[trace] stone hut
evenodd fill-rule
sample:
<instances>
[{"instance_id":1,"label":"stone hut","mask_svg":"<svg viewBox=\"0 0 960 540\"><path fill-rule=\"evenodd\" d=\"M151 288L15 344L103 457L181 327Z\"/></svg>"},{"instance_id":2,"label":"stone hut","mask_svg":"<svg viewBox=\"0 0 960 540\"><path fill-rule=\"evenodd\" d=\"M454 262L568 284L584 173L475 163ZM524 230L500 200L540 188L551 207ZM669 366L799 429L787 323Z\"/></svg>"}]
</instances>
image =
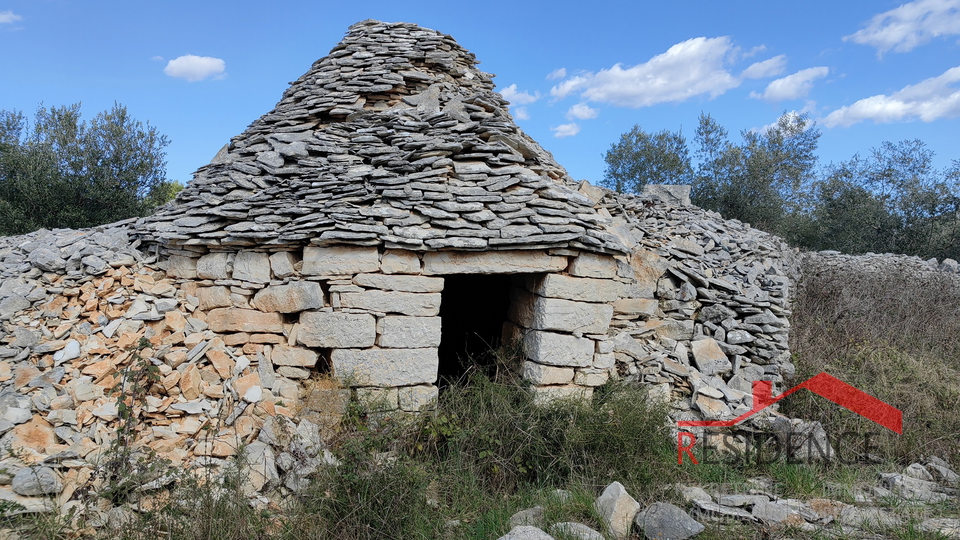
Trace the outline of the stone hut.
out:
<instances>
[{"instance_id":1,"label":"stone hut","mask_svg":"<svg viewBox=\"0 0 960 540\"><path fill-rule=\"evenodd\" d=\"M116 389L149 363L159 376L128 402L138 420L135 444L183 467L222 468L242 448L250 467L243 489L255 501L258 493L297 493L317 468L333 459L325 445L334 436L347 400L354 397L404 412L428 408L438 393L438 382L462 373L461 356L501 343L520 341L524 358L518 368L539 400L586 396L610 378L645 385L671 405L671 420L729 419L751 409L754 380L784 381L793 374L788 347L791 283L798 269L794 252L779 238L690 205L688 186L652 186L640 195L617 194L574 180L512 121L488 74L451 37L412 25L366 21L352 26L346 38L288 89L278 106L225 146L174 201L152 216L80 230L42 230L18 237L0 237L0 448L13 450L0 464L8 470L63 467L62 482L47 486L67 514L122 427ZM0 496L38 512L48 508L49 501L14 481ZM332 374L352 388L347 390L317 374Z\"/></svg>"},{"instance_id":2,"label":"stone hut","mask_svg":"<svg viewBox=\"0 0 960 540\"><path fill-rule=\"evenodd\" d=\"M321 369L404 410L416 410L436 397L438 375L455 376L462 370L458 356L506 340L521 340L528 361L523 371L539 392L554 396L590 392L614 366L608 329L623 284L631 279L623 264L631 248L606 229L612 215L597 204L601 191L582 192L555 159L515 125L489 74L477 70L475 57L447 35L411 24L365 21L352 26L343 41L287 89L278 105L225 146L172 203L136 226L140 238L160 252L170 276L192 281L209 326L229 343L267 343L266 357L285 378L302 379Z\"/></svg>"}]
</instances>

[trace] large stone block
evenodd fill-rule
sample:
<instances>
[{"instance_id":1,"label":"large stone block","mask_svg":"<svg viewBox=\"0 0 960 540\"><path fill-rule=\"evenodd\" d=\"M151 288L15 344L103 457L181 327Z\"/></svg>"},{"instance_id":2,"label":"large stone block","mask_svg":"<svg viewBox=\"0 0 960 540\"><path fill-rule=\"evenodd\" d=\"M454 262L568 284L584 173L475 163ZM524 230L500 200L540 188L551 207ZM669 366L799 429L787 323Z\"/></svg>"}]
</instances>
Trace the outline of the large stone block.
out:
<instances>
[{"instance_id":1,"label":"large stone block","mask_svg":"<svg viewBox=\"0 0 960 540\"><path fill-rule=\"evenodd\" d=\"M546 298L533 295L525 295L521 293L514 297L510 310L511 319L523 326L530 329L570 332L593 333L606 333L609 327L613 312L613 307L608 304L600 304L579 302L554 298Z\"/></svg>"},{"instance_id":2,"label":"large stone block","mask_svg":"<svg viewBox=\"0 0 960 540\"><path fill-rule=\"evenodd\" d=\"M314 367L318 359L318 354L312 350L296 347L292 347L285 345L279 344L274 346L271 355L271 360L274 365L281 366L308 367Z\"/></svg>"},{"instance_id":3,"label":"large stone block","mask_svg":"<svg viewBox=\"0 0 960 540\"><path fill-rule=\"evenodd\" d=\"M379 254L376 247L361 247L343 246L323 247L309 246L304 249L304 258L301 272L305 275L350 275L368 272L375 272L379 270Z\"/></svg>"},{"instance_id":4,"label":"large stone block","mask_svg":"<svg viewBox=\"0 0 960 540\"><path fill-rule=\"evenodd\" d=\"M261 311L228 307L213 309L207 315L207 322L211 330L218 333L233 332L262 333L283 333L283 323L282 316L277 313L266 313Z\"/></svg>"},{"instance_id":5,"label":"large stone block","mask_svg":"<svg viewBox=\"0 0 960 540\"><path fill-rule=\"evenodd\" d=\"M617 274L617 260L609 256L591 253L581 253L578 257L574 258L570 264L569 271L573 276L592 278L615 278Z\"/></svg>"},{"instance_id":6,"label":"large stone block","mask_svg":"<svg viewBox=\"0 0 960 540\"><path fill-rule=\"evenodd\" d=\"M416 348L435 347L439 346L441 338L441 317L385 316L381 321L380 336L377 345L387 348Z\"/></svg>"},{"instance_id":7,"label":"large stone block","mask_svg":"<svg viewBox=\"0 0 960 540\"><path fill-rule=\"evenodd\" d=\"M536 385L566 384L572 381L574 377L574 369L566 367L547 366L533 362L525 361L523 368L523 378Z\"/></svg>"},{"instance_id":8,"label":"large stone block","mask_svg":"<svg viewBox=\"0 0 960 540\"><path fill-rule=\"evenodd\" d=\"M330 353L334 376L345 382L355 386L369 386L388 387L432 384L436 381L439 362L437 348L425 348L421 349L335 349Z\"/></svg>"},{"instance_id":9,"label":"large stone block","mask_svg":"<svg viewBox=\"0 0 960 540\"><path fill-rule=\"evenodd\" d=\"M197 289L197 296L199 300L199 308L205 311L220 307L228 307L232 305L231 295L229 288L222 286L216 286L214 287L203 287Z\"/></svg>"},{"instance_id":10,"label":"large stone block","mask_svg":"<svg viewBox=\"0 0 960 540\"><path fill-rule=\"evenodd\" d=\"M296 272L294 266L297 261L293 253L289 252L279 252L270 255L269 259L272 272L277 279L282 279L293 275Z\"/></svg>"},{"instance_id":11,"label":"large stone block","mask_svg":"<svg viewBox=\"0 0 960 540\"><path fill-rule=\"evenodd\" d=\"M233 280L241 280L256 283L269 283L271 276L269 257L266 253L250 251L241 251L236 256L232 276Z\"/></svg>"},{"instance_id":12,"label":"large stone block","mask_svg":"<svg viewBox=\"0 0 960 540\"><path fill-rule=\"evenodd\" d=\"M303 312L300 316L300 327L296 337L299 342L310 347L327 348L356 348L373 346L376 339L376 320L371 314L364 314L333 312Z\"/></svg>"},{"instance_id":13,"label":"large stone block","mask_svg":"<svg viewBox=\"0 0 960 540\"><path fill-rule=\"evenodd\" d=\"M259 291L254 298L255 307L263 311L285 313L294 313L323 307L323 293L318 283L310 281L299 281L287 285L271 286Z\"/></svg>"},{"instance_id":14,"label":"large stone block","mask_svg":"<svg viewBox=\"0 0 960 540\"><path fill-rule=\"evenodd\" d=\"M714 375L728 372L733 368L731 363L716 341L711 338L697 340L692 342L691 347L695 363L699 371L704 375Z\"/></svg>"},{"instance_id":15,"label":"large stone block","mask_svg":"<svg viewBox=\"0 0 960 540\"><path fill-rule=\"evenodd\" d=\"M572 277L559 274L548 274L540 279L530 279L527 288L541 296L586 302L611 302L619 298L621 287L619 283L613 280Z\"/></svg>"},{"instance_id":16,"label":"large stone block","mask_svg":"<svg viewBox=\"0 0 960 540\"><path fill-rule=\"evenodd\" d=\"M168 276L173 278L194 279L197 277L197 259L193 258L176 255L171 255L167 260L165 266L165 270Z\"/></svg>"},{"instance_id":17,"label":"large stone block","mask_svg":"<svg viewBox=\"0 0 960 540\"><path fill-rule=\"evenodd\" d=\"M666 272L669 265L669 261L650 251L642 249L633 250L631 261L631 266L634 272L633 278L636 280L632 296L638 298L654 298L657 288L657 284L661 276Z\"/></svg>"},{"instance_id":18,"label":"large stone block","mask_svg":"<svg viewBox=\"0 0 960 540\"><path fill-rule=\"evenodd\" d=\"M543 252L535 251L488 251L486 252L428 252L423 255L424 274L433 275L456 274L495 274L557 272L563 270L567 267L567 258L563 256L551 256Z\"/></svg>"},{"instance_id":19,"label":"large stone block","mask_svg":"<svg viewBox=\"0 0 960 540\"><path fill-rule=\"evenodd\" d=\"M418 254L414 252L402 250L386 250L382 256L380 265L381 271L387 274L419 274L421 270L420 260Z\"/></svg>"},{"instance_id":20,"label":"large stone block","mask_svg":"<svg viewBox=\"0 0 960 540\"><path fill-rule=\"evenodd\" d=\"M405 411L418 411L425 408L432 409L438 397L438 387L431 385L419 385L399 388L399 408Z\"/></svg>"},{"instance_id":21,"label":"large stone block","mask_svg":"<svg viewBox=\"0 0 960 540\"><path fill-rule=\"evenodd\" d=\"M360 274L354 277L353 282L361 287L404 292L429 293L442 291L444 283L443 278L422 276L402 275L368 274Z\"/></svg>"},{"instance_id":22,"label":"large stone block","mask_svg":"<svg viewBox=\"0 0 960 540\"><path fill-rule=\"evenodd\" d=\"M197 262L197 276L202 279L224 280L231 278L234 254L222 252L208 254L201 257Z\"/></svg>"},{"instance_id":23,"label":"large stone block","mask_svg":"<svg viewBox=\"0 0 960 540\"><path fill-rule=\"evenodd\" d=\"M341 305L346 308L353 308L385 313L396 313L413 316L430 317L438 315L442 295L438 293L414 293L391 291L370 290L357 293L341 293Z\"/></svg>"},{"instance_id":24,"label":"large stone block","mask_svg":"<svg viewBox=\"0 0 960 540\"><path fill-rule=\"evenodd\" d=\"M587 338L580 338L570 335L535 330L527 333L523 341L524 354L531 360L540 364L556 366L579 367L587 367L592 365L595 345L593 341Z\"/></svg>"}]
</instances>

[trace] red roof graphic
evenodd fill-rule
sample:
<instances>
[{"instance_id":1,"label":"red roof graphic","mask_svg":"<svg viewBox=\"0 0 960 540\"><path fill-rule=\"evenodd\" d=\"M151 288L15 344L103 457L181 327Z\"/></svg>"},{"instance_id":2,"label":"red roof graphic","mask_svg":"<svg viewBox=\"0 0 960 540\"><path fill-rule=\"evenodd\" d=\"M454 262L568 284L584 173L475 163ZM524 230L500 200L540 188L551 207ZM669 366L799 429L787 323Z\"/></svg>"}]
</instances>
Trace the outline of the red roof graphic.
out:
<instances>
[{"instance_id":1,"label":"red roof graphic","mask_svg":"<svg viewBox=\"0 0 960 540\"><path fill-rule=\"evenodd\" d=\"M772 396L772 383L768 381L753 381L753 409L734 419L723 421L678 421L678 427L730 427L736 425L771 405L800 389L807 389L898 434L902 434L902 411L826 373L823 372L775 397Z\"/></svg>"}]
</instances>

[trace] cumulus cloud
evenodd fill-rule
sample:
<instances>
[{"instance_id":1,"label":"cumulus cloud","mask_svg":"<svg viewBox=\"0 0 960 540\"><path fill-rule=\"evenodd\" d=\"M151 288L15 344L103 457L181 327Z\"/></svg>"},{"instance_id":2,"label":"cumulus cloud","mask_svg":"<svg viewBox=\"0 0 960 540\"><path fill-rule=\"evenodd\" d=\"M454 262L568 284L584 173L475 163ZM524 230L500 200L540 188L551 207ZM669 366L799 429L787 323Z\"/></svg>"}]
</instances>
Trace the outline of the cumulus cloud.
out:
<instances>
[{"instance_id":1,"label":"cumulus cloud","mask_svg":"<svg viewBox=\"0 0 960 540\"><path fill-rule=\"evenodd\" d=\"M513 117L517 120L529 120L530 116L528 111L526 107L517 107L513 109Z\"/></svg>"},{"instance_id":2,"label":"cumulus cloud","mask_svg":"<svg viewBox=\"0 0 960 540\"><path fill-rule=\"evenodd\" d=\"M566 117L571 120L576 119L584 120L596 118L599 112L597 109L589 107L587 104L581 103L573 106L566 112Z\"/></svg>"},{"instance_id":3,"label":"cumulus cloud","mask_svg":"<svg viewBox=\"0 0 960 540\"><path fill-rule=\"evenodd\" d=\"M844 37L844 40L875 47L879 55L891 50L895 52L907 52L927 42L936 37L960 34L960 0L917 0L873 16L864 28L851 35Z\"/></svg>"},{"instance_id":4,"label":"cumulus cloud","mask_svg":"<svg viewBox=\"0 0 960 540\"><path fill-rule=\"evenodd\" d=\"M171 77L184 79L191 82L200 81L211 77L217 79L222 78L225 74L225 64L224 60L213 57L190 55L184 55L169 61L164 69L164 73Z\"/></svg>"},{"instance_id":5,"label":"cumulus cloud","mask_svg":"<svg viewBox=\"0 0 960 540\"><path fill-rule=\"evenodd\" d=\"M743 54L743 58L749 58L754 56L766 50L766 45L760 45L750 49L750 50Z\"/></svg>"},{"instance_id":6,"label":"cumulus cloud","mask_svg":"<svg viewBox=\"0 0 960 540\"><path fill-rule=\"evenodd\" d=\"M574 123L567 123L552 128L550 130L554 132L554 136L558 138L562 138L574 136L579 133L581 128L578 124Z\"/></svg>"},{"instance_id":7,"label":"cumulus cloud","mask_svg":"<svg viewBox=\"0 0 960 540\"><path fill-rule=\"evenodd\" d=\"M742 78L752 79L767 78L781 74L785 70L786 62L786 55L779 55L772 58L752 64L741 73Z\"/></svg>"},{"instance_id":8,"label":"cumulus cloud","mask_svg":"<svg viewBox=\"0 0 960 540\"><path fill-rule=\"evenodd\" d=\"M567 75L566 69L561 67L549 73L546 77L547 80L554 80L563 79Z\"/></svg>"},{"instance_id":9,"label":"cumulus cloud","mask_svg":"<svg viewBox=\"0 0 960 540\"><path fill-rule=\"evenodd\" d=\"M773 102L799 99L807 96L816 80L825 77L830 72L828 67L820 67L808 68L782 78L770 82L762 95L752 91L750 97Z\"/></svg>"},{"instance_id":10,"label":"cumulus cloud","mask_svg":"<svg viewBox=\"0 0 960 540\"><path fill-rule=\"evenodd\" d=\"M22 20L21 16L16 14L12 11L0 11L0 24L11 24L18 21Z\"/></svg>"},{"instance_id":11,"label":"cumulus cloud","mask_svg":"<svg viewBox=\"0 0 960 540\"><path fill-rule=\"evenodd\" d=\"M533 103L540 99L540 93L536 92L532 95L526 91L522 92L518 91L516 83L499 90L500 94L512 105L525 105Z\"/></svg>"},{"instance_id":12,"label":"cumulus cloud","mask_svg":"<svg viewBox=\"0 0 960 540\"><path fill-rule=\"evenodd\" d=\"M562 99L578 92L587 101L607 103L619 106L638 108L668 102L680 102L695 96L707 94L712 98L740 85L740 80L726 70L725 65L736 50L728 37L707 38L698 37L674 45L665 52L652 58L645 63L626 68L619 64L607 69L566 79L551 89L550 94L557 99Z\"/></svg>"},{"instance_id":13,"label":"cumulus cloud","mask_svg":"<svg viewBox=\"0 0 960 540\"><path fill-rule=\"evenodd\" d=\"M919 119L925 122L929 122L942 118L950 118L960 116L960 89L950 86L960 80L960 66L949 69L940 76L929 78L914 85L910 85L890 95L877 95L860 100L849 106L843 107L830 113L822 122L829 127L839 126L846 127L869 119L877 123L887 123Z\"/></svg>"}]
</instances>

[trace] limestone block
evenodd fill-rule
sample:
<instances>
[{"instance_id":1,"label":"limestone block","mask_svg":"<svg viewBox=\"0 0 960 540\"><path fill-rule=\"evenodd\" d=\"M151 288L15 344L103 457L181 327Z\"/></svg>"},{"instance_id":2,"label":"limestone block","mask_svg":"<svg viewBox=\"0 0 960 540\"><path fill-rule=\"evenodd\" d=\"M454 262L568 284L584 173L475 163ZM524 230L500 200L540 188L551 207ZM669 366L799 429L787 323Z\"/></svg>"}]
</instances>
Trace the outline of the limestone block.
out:
<instances>
[{"instance_id":1,"label":"limestone block","mask_svg":"<svg viewBox=\"0 0 960 540\"><path fill-rule=\"evenodd\" d=\"M379 255L376 247L363 247L341 246L323 247L309 246L304 249L304 258L301 272L305 275L350 275L368 272L375 272L379 270Z\"/></svg>"},{"instance_id":2,"label":"limestone block","mask_svg":"<svg viewBox=\"0 0 960 540\"><path fill-rule=\"evenodd\" d=\"M388 388L368 387L366 388L356 388L356 394L358 402L370 412L377 412L397 410L399 407L399 393L397 388Z\"/></svg>"},{"instance_id":3,"label":"limestone block","mask_svg":"<svg viewBox=\"0 0 960 540\"><path fill-rule=\"evenodd\" d=\"M418 254L414 252L403 250L386 250L383 255L380 264L381 271L387 274L419 274L421 270L420 260Z\"/></svg>"},{"instance_id":4,"label":"limestone block","mask_svg":"<svg viewBox=\"0 0 960 540\"><path fill-rule=\"evenodd\" d=\"M257 309L269 312L292 313L324 307L323 293L318 283L310 281L298 281L287 285L269 286L259 291L254 298L254 304Z\"/></svg>"},{"instance_id":5,"label":"limestone block","mask_svg":"<svg viewBox=\"0 0 960 540\"><path fill-rule=\"evenodd\" d=\"M534 304L534 312L530 328L541 330L552 330L570 332L578 331L584 333L606 333L609 327L613 312L613 307L608 304L597 304L550 298L538 297Z\"/></svg>"},{"instance_id":6,"label":"limestone block","mask_svg":"<svg viewBox=\"0 0 960 540\"><path fill-rule=\"evenodd\" d=\"M217 333L236 332L261 333L283 333L283 323L282 316L277 313L268 313L247 309L225 307L211 310L207 315L207 323L212 331Z\"/></svg>"},{"instance_id":7,"label":"limestone block","mask_svg":"<svg viewBox=\"0 0 960 540\"><path fill-rule=\"evenodd\" d=\"M444 283L443 278L420 276L398 275L370 274L360 274L354 277L353 282L357 285L368 288L406 292L425 293L442 292Z\"/></svg>"},{"instance_id":8,"label":"limestone block","mask_svg":"<svg viewBox=\"0 0 960 540\"><path fill-rule=\"evenodd\" d=\"M556 386L531 386L530 389L533 394L533 401L535 405L548 405L560 400L572 400L587 401L591 399L593 394L593 388L574 385L560 385Z\"/></svg>"},{"instance_id":9,"label":"limestone block","mask_svg":"<svg viewBox=\"0 0 960 540\"><path fill-rule=\"evenodd\" d=\"M177 255L173 255L167 258L165 270L168 276L174 278L193 279L197 278L197 259Z\"/></svg>"},{"instance_id":10,"label":"limestone block","mask_svg":"<svg viewBox=\"0 0 960 540\"><path fill-rule=\"evenodd\" d=\"M607 525L613 537L619 539L624 539L629 536L633 520L640 509L639 503L629 495L623 485L618 482L614 482L605 488L600 497L595 501L594 506Z\"/></svg>"},{"instance_id":11,"label":"limestone block","mask_svg":"<svg viewBox=\"0 0 960 540\"><path fill-rule=\"evenodd\" d=\"M586 368L577 370L574 380L575 385L588 386L592 387L596 386L600 386L606 383L609 378L609 373L608 369Z\"/></svg>"},{"instance_id":12,"label":"limestone block","mask_svg":"<svg viewBox=\"0 0 960 540\"><path fill-rule=\"evenodd\" d=\"M572 277L559 274L549 274L538 280L530 279L527 288L541 296L586 302L611 302L619 298L621 287L619 283L612 280Z\"/></svg>"},{"instance_id":13,"label":"limestone block","mask_svg":"<svg viewBox=\"0 0 960 540\"><path fill-rule=\"evenodd\" d=\"M643 317L647 318L656 316L659 303L656 299L628 298L622 298L613 302L614 310L615 314L622 314L634 317Z\"/></svg>"},{"instance_id":14,"label":"limestone block","mask_svg":"<svg viewBox=\"0 0 960 540\"><path fill-rule=\"evenodd\" d=\"M235 256L232 278L235 280L241 280L256 283L267 283L271 280L269 256L265 253L249 251L241 251Z\"/></svg>"},{"instance_id":15,"label":"limestone block","mask_svg":"<svg viewBox=\"0 0 960 540\"><path fill-rule=\"evenodd\" d=\"M372 315L359 313L325 312L302 312L299 319L300 325L297 335L297 340L306 346L324 348L357 348L373 346L376 339L376 320Z\"/></svg>"},{"instance_id":16,"label":"limestone block","mask_svg":"<svg viewBox=\"0 0 960 540\"><path fill-rule=\"evenodd\" d=\"M399 388L399 408L405 411L418 411L425 408L432 409L438 397L438 387L431 385L419 385Z\"/></svg>"},{"instance_id":17,"label":"limestone block","mask_svg":"<svg viewBox=\"0 0 960 540\"><path fill-rule=\"evenodd\" d=\"M732 368L732 364L714 339L708 338L692 341L691 346L695 363L699 371L704 375L714 375L729 372Z\"/></svg>"},{"instance_id":18,"label":"limestone block","mask_svg":"<svg viewBox=\"0 0 960 540\"><path fill-rule=\"evenodd\" d=\"M274 365L281 366L306 367L314 367L318 359L318 354L312 350L296 347L291 347L286 345L278 344L273 347L271 355L271 360Z\"/></svg>"},{"instance_id":19,"label":"limestone block","mask_svg":"<svg viewBox=\"0 0 960 540\"><path fill-rule=\"evenodd\" d=\"M437 293L414 293L391 291L369 290L357 293L344 293L340 295L341 306L347 308L354 308L385 313L398 313L412 316L431 317L439 314L441 295Z\"/></svg>"},{"instance_id":20,"label":"limestone block","mask_svg":"<svg viewBox=\"0 0 960 540\"><path fill-rule=\"evenodd\" d=\"M287 278L295 273L294 265L296 264L297 260L293 253L289 252L278 252L270 255L269 259L271 270L274 276L279 279Z\"/></svg>"},{"instance_id":21,"label":"limestone block","mask_svg":"<svg viewBox=\"0 0 960 540\"><path fill-rule=\"evenodd\" d=\"M413 348L438 347L441 339L441 317L387 316L381 319L380 335L378 341L379 346L387 348Z\"/></svg>"},{"instance_id":22,"label":"limestone block","mask_svg":"<svg viewBox=\"0 0 960 540\"><path fill-rule=\"evenodd\" d=\"M334 375L342 381L357 386L371 386L388 387L432 384L436 381L439 362L437 348L423 348L419 349L334 349L331 353L331 361Z\"/></svg>"},{"instance_id":23,"label":"limestone block","mask_svg":"<svg viewBox=\"0 0 960 540\"><path fill-rule=\"evenodd\" d=\"M234 254L225 252L209 253L201 257L197 262L196 268L198 277L202 279L207 279L222 280L231 278Z\"/></svg>"},{"instance_id":24,"label":"limestone block","mask_svg":"<svg viewBox=\"0 0 960 540\"><path fill-rule=\"evenodd\" d=\"M462 274L501 274L520 273L557 272L563 270L567 267L567 258L562 256L550 256L544 252L534 251L488 251L486 252L428 252L423 255L424 268L423 273L427 275Z\"/></svg>"},{"instance_id":25,"label":"limestone block","mask_svg":"<svg viewBox=\"0 0 960 540\"><path fill-rule=\"evenodd\" d=\"M657 288L657 283L662 275L666 272L667 268L670 264L667 260L652 252L642 249L637 249L632 253L631 266L633 269L633 277L636 281L634 296L641 298L653 298Z\"/></svg>"},{"instance_id":26,"label":"limestone block","mask_svg":"<svg viewBox=\"0 0 960 540\"><path fill-rule=\"evenodd\" d=\"M617 265L616 261L613 257L586 252L573 259L568 270L573 276L592 278L603 278L610 279L616 277L617 269Z\"/></svg>"},{"instance_id":27,"label":"limestone block","mask_svg":"<svg viewBox=\"0 0 960 540\"><path fill-rule=\"evenodd\" d=\"M531 360L538 363L555 366L587 367L592 364L594 353L594 342L587 338L580 338L570 335L535 330L527 333L523 341L524 354Z\"/></svg>"},{"instance_id":28,"label":"limestone block","mask_svg":"<svg viewBox=\"0 0 960 540\"><path fill-rule=\"evenodd\" d=\"M574 376L574 369L570 368L550 366L539 364L534 362L526 361L523 367L523 375L524 379L536 385L566 384L572 381Z\"/></svg>"},{"instance_id":29,"label":"limestone block","mask_svg":"<svg viewBox=\"0 0 960 540\"><path fill-rule=\"evenodd\" d=\"M692 339L694 332L694 320L652 319L645 322L641 329L644 330L652 330L661 338L667 338L679 341L684 341Z\"/></svg>"}]
</instances>

